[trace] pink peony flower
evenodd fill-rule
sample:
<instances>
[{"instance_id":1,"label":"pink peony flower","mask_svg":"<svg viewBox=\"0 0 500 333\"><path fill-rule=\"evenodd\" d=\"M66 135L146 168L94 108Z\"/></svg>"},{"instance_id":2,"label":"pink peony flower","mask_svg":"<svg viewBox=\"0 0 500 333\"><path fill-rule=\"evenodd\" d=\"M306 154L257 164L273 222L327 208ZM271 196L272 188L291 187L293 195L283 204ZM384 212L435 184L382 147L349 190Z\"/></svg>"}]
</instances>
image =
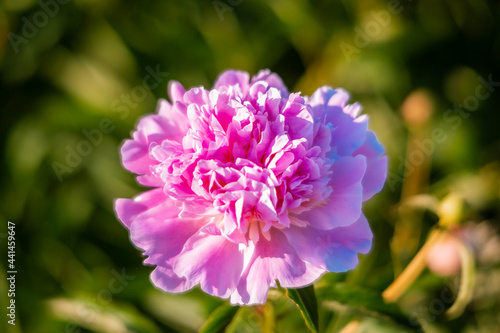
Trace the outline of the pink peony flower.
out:
<instances>
[{"instance_id":1,"label":"pink peony flower","mask_svg":"<svg viewBox=\"0 0 500 333\"><path fill-rule=\"evenodd\" d=\"M278 75L264 69L252 78L246 72L229 70L221 74L211 91L198 86L187 91L176 81L171 82L169 88L170 102L160 99L157 114L142 117L132 139L123 144L121 151L124 167L138 175L139 184L155 188L132 199L118 199L114 206L118 217L130 231L131 241L147 255L144 263L157 266L150 277L154 285L167 292L183 292L199 284L206 293L230 300L234 304L256 304L265 302L269 287L276 287L276 280L284 288L297 288L313 284L324 272L344 272L356 266L358 252L367 253L371 246L372 233L362 211L362 203L381 190L387 174L387 157L372 131L367 130L368 116L358 116L362 108L358 104L346 105L350 95L344 90L321 87L310 98L289 92Z\"/></svg>"}]
</instances>

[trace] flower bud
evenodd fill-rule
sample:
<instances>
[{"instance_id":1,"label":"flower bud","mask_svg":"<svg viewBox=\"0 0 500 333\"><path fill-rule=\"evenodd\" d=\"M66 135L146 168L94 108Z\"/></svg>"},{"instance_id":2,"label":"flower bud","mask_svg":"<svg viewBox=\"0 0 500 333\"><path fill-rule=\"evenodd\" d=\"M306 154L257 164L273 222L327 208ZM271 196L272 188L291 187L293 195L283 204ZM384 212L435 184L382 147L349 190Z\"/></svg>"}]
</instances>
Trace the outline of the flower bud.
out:
<instances>
[{"instance_id":1,"label":"flower bud","mask_svg":"<svg viewBox=\"0 0 500 333\"><path fill-rule=\"evenodd\" d=\"M459 224L462 218L464 210L464 202L462 198L456 194L452 193L445 197L441 202L438 208L438 215L440 218L439 225L443 227L448 228Z\"/></svg>"}]
</instances>

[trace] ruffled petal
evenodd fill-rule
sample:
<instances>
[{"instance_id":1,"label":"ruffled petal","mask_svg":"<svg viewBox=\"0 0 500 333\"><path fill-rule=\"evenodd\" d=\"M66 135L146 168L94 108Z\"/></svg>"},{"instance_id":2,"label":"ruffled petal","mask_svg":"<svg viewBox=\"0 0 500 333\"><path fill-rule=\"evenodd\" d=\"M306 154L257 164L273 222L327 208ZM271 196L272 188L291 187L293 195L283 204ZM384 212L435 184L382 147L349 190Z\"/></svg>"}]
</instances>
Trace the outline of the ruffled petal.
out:
<instances>
[{"instance_id":1,"label":"ruffled petal","mask_svg":"<svg viewBox=\"0 0 500 333\"><path fill-rule=\"evenodd\" d=\"M137 181L140 185L151 187L161 187L165 184L164 183L161 178L157 177L151 173L150 173L142 175L136 177Z\"/></svg>"},{"instance_id":2,"label":"ruffled petal","mask_svg":"<svg viewBox=\"0 0 500 333\"><path fill-rule=\"evenodd\" d=\"M248 73L244 71L231 70L227 70L220 74L216 81L213 88L218 90L222 87L227 87L236 85L240 85L239 86L243 93L247 93L249 86L249 79L250 77Z\"/></svg>"},{"instance_id":3,"label":"ruffled petal","mask_svg":"<svg viewBox=\"0 0 500 333\"><path fill-rule=\"evenodd\" d=\"M196 87L192 88L185 93L183 97L184 98L184 102L187 106L192 105L200 106L203 105L208 105L210 102L209 93L207 90L200 86L201 87Z\"/></svg>"},{"instance_id":4,"label":"ruffled petal","mask_svg":"<svg viewBox=\"0 0 500 333\"><path fill-rule=\"evenodd\" d=\"M264 81L268 84L268 88L273 87L278 89L283 97L288 97L289 93L287 88L286 86L281 79L277 74L273 73L268 69L264 69L264 70L259 71L259 73L253 77L252 76L251 85L259 81Z\"/></svg>"},{"instance_id":5,"label":"ruffled petal","mask_svg":"<svg viewBox=\"0 0 500 333\"><path fill-rule=\"evenodd\" d=\"M382 156L385 152L384 148L377 140L376 135L371 131L367 131L366 139L362 146L354 151L353 155L363 155L366 157L367 165L366 172L362 180L363 192L363 201L370 199L375 194L379 192L383 188L387 175L387 156Z\"/></svg>"},{"instance_id":6,"label":"ruffled petal","mask_svg":"<svg viewBox=\"0 0 500 333\"><path fill-rule=\"evenodd\" d=\"M197 284L199 283L202 290L209 294L223 298L228 297L235 289L238 283L243 267L243 254L239 252L238 244L231 242L221 235L217 227L212 225L205 228L189 239L182 252L177 258L173 264L174 271L178 276L185 277L191 282Z\"/></svg>"},{"instance_id":7,"label":"ruffled petal","mask_svg":"<svg viewBox=\"0 0 500 333\"><path fill-rule=\"evenodd\" d=\"M367 253L370 249L373 236L368 223L363 214L359 219L353 224L328 230L319 230L308 227L301 227L293 226L288 229L282 230L291 245L292 243L296 251L303 260L311 263L317 267L333 272L344 272L353 268L357 265L358 261L357 253Z\"/></svg>"},{"instance_id":8,"label":"ruffled petal","mask_svg":"<svg viewBox=\"0 0 500 333\"><path fill-rule=\"evenodd\" d=\"M276 280L278 280L281 286L287 288L299 288L314 283L324 272L324 270L313 266L309 263L302 260L282 232L276 229L271 229L269 232L271 236L269 241L261 235L254 248L247 249L247 251L253 251L252 255L246 268L242 275L237 289L231 296L231 303L236 304L244 304L248 305L265 303L268 291L271 286L276 287Z\"/></svg>"},{"instance_id":9,"label":"ruffled petal","mask_svg":"<svg viewBox=\"0 0 500 333\"><path fill-rule=\"evenodd\" d=\"M366 170L366 159L362 154L355 157L345 157L333 164L331 180L329 184L334 189L328 201L296 216L300 219L304 221L314 228L319 229L330 229L341 226L346 226L351 224L357 220L361 214L363 189L361 182Z\"/></svg>"},{"instance_id":10,"label":"ruffled petal","mask_svg":"<svg viewBox=\"0 0 500 333\"><path fill-rule=\"evenodd\" d=\"M160 289L168 292L177 293L184 292L190 289L196 285L185 278L181 278L176 275L170 266L163 267L159 266L155 268L151 274L150 278L152 282L156 287Z\"/></svg>"},{"instance_id":11,"label":"ruffled petal","mask_svg":"<svg viewBox=\"0 0 500 333\"><path fill-rule=\"evenodd\" d=\"M332 150L326 154L327 157L335 159L345 156L351 156L355 150L361 146L365 139L368 126L368 117L364 115L354 119L349 115L342 112L335 111L335 117L331 116L331 123L334 128L332 131L331 140ZM338 109L335 107L333 111Z\"/></svg>"},{"instance_id":12,"label":"ruffled petal","mask_svg":"<svg viewBox=\"0 0 500 333\"><path fill-rule=\"evenodd\" d=\"M331 98L339 92L328 86L322 86L315 91L308 100L308 104L312 107L314 117L320 119L320 122L324 118L326 111L326 107ZM348 95L344 102L348 102L349 96ZM344 96L346 95L341 95Z\"/></svg>"},{"instance_id":13,"label":"ruffled petal","mask_svg":"<svg viewBox=\"0 0 500 333\"><path fill-rule=\"evenodd\" d=\"M179 82L175 81L170 81L168 85L168 91L170 98L171 102L174 103L178 101L182 102L183 100L183 96L186 91L184 87Z\"/></svg>"},{"instance_id":14,"label":"ruffled petal","mask_svg":"<svg viewBox=\"0 0 500 333\"><path fill-rule=\"evenodd\" d=\"M349 94L343 89L335 89L325 86L318 89L310 98L309 103L312 109L314 117L320 122L328 126L331 130L331 149L327 156L328 158L337 159L343 156L348 156L352 155L353 151L361 146L365 139L368 123L368 119L366 115L356 118L360 108L359 104L354 104L350 106L345 106L349 99Z\"/></svg>"},{"instance_id":15,"label":"ruffled petal","mask_svg":"<svg viewBox=\"0 0 500 333\"><path fill-rule=\"evenodd\" d=\"M126 169L137 174L148 174L150 171L150 165L157 165L158 161L151 159L149 155L149 147L151 143L155 143L160 144L163 140L167 139L181 142L183 137L187 131L188 125L187 117L182 118L182 115L179 116L180 112L175 112L171 110L172 118L168 118L162 115L151 115L143 117L138 124L138 129L133 134L133 140L126 140L121 149L122 162ZM167 102L159 101L160 105Z\"/></svg>"},{"instance_id":16,"label":"ruffled petal","mask_svg":"<svg viewBox=\"0 0 500 333\"><path fill-rule=\"evenodd\" d=\"M163 193L162 189L155 189L140 194L133 199L116 199L114 206L115 213L120 221L129 229L133 220L139 215L143 213L151 208L159 205L163 203L166 198L165 194Z\"/></svg>"},{"instance_id":17,"label":"ruffled petal","mask_svg":"<svg viewBox=\"0 0 500 333\"><path fill-rule=\"evenodd\" d=\"M172 199L167 197L162 203L149 209L135 218L132 223L130 229L130 234L132 242L139 248L145 251L144 255L149 257L144 262L152 265L162 265L170 262L173 258L179 254L190 237L194 235L207 221L203 219L195 219L190 221L186 221L178 217L180 210L177 206L177 202Z\"/></svg>"},{"instance_id":18,"label":"ruffled petal","mask_svg":"<svg viewBox=\"0 0 500 333\"><path fill-rule=\"evenodd\" d=\"M130 222L130 236L132 241L136 246L144 251L144 255L148 257L144 260L145 264L155 265L158 267L151 273L151 279L155 286L169 292L181 292L192 288L195 284L182 277L177 276L172 270L171 263L181 251L188 239L196 233L207 221L200 219L187 222L182 219L178 218L179 210L175 201L164 194L160 188L145 193L132 200L121 199L116 206L117 214L127 216L126 221Z\"/></svg>"},{"instance_id":19,"label":"ruffled petal","mask_svg":"<svg viewBox=\"0 0 500 333\"><path fill-rule=\"evenodd\" d=\"M162 115L149 115L151 116L146 116L141 119L137 127L138 130L133 135L134 139L138 140L147 144L147 147L152 142L160 143L166 139L172 140L180 142L187 129L187 117L185 120L186 124L179 123L177 117L168 118ZM164 103L161 100L160 103Z\"/></svg>"},{"instance_id":20,"label":"ruffled petal","mask_svg":"<svg viewBox=\"0 0 500 333\"><path fill-rule=\"evenodd\" d=\"M137 174L145 174L149 172L149 166L157 164L157 163L149 157L148 144L142 138L138 140L126 140L121 148L122 163L126 169Z\"/></svg>"}]
</instances>

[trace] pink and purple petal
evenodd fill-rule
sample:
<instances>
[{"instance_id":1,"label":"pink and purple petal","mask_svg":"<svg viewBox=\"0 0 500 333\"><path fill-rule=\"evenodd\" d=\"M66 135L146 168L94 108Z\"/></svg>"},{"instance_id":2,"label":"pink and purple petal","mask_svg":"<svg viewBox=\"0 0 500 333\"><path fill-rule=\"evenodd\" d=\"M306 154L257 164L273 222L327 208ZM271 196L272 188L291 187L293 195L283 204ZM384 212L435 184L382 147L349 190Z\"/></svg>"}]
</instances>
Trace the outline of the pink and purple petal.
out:
<instances>
[{"instance_id":1,"label":"pink and purple petal","mask_svg":"<svg viewBox=\"0 0 500 333\"><path fill-rule=\"evenodd\" d=\"M172 103L179 102L183 102L183 97L186 91L184 87L179 82L175 81L170 81L168 85L168 92Z\"/></svg>"},{"instance_id":2,"label":"pink and purple petal","mask_svg":"<svg viewBox=\"0 0 500 333\"><path fill-rule=\"evenodd\" d=\"M140 194L133 199L123 199L121 198L116 200L114 206L115 213L120 221L129 229L132 222L137 216L154 207L162 204L167 198L161 189L157 188Z\"/></svg>"},{"instance_id":3,"label":"pink and purple petal","mask_svg":"<svg viewBox=\"0 0 500 333\"><path fill-rule=\"evenodd\" d=\"M193 283L185 278L180 278L175 274L170 266L157 266L153 271L150 278L153 284L158 288L165 291L175 293L179 293L184 292L194 287L196 284Z\"/></svg>"},{"instance_id":4,"label":"pink and purple petal","mask_svg":"<svg viewBox=\"0 0 500 333\"><path fill-rule=\"evenodd\" d=\"M344 272L353 268L357 265L358 261L357 253L362 253L366 254L371 248L372 234L368 223L363 214L357 221L350 225L327 230L318 230L313 228L292 226L292 227L283 231L289 241L303 260L323 269L333 272Z\"/></svg>"},{"instance_id":5,"label":"pink and purple petal","mask_svg":"<svg viewBox=\"0 0 500 333\"><path fill-rule=\"evenodd\" d=\"M226 88L232 86L238 85L244 94L248 90L250 77L248 73L243 71L227 70L220 75L217 79L214 85L214 89L218 90L222 88Z\"/></svg>"},{"instance_id":6,"label":"pink and purple petal","mask_svg":"<svg viewBox=\"0 0 500 333\"><path fill-rule=\"evenodd\" d=\"M361 214L363 189L362 186L362 180L366 170L366 160L364 156L360 155L354 157L344 157L332 166L332 174L330 184L334 190L327 201L296 216L302 220L309 223L311 227L325 230L343 226L349 225L358 219Z\"/></svg>"},{"instance_id":7,"label":"pink and purple petal","mask_svg":"<svg viewBox=\"0 0 500 333\"><path fill-rule=\"evenodd\" d=\"M368 131L366 135L366 139L362 146L354 151L353 155L365 155L367 162L367 169L362 181L363 191L363 201L370 199L375 194L379 192L383 188L387 175L387 156L383 155L385 151L382 145L377 140L376 136L372 131Z\"/></svg>"},{"instance_id":8,"label":"pink and purple petal","mask_svg":"<svg viewBox=\"0 0 500 333\"><path fill-rule=\"evenodd\" d=\"M258 74L253 77L252 78L251 83L252 85L257 82L262 81L266 82L268 85L268 87L273 87L277 89L281 92L282 97L286 97L290 94L289 93L287 88L279 76L276 74L267 69L263 70L261 70Z\"/></svg>"},{"instance_id":9,"label":"pink and purple petal","mask_svg":"<svg viewBox=\"0 0 500 333\"><path fill-rule=\"evenodd\" d=\"M179 276L184 277L192 283L199 284L202 290L209 294L223 298L226 298L233 293L239 281L243 266L243 254L239 252L238 244L231 242L221 235L218 229L213 226L208 226L189 239L184 248L173 264L174 271Z\"/></svg>"},{"instance_id":10,"label":"pink and purple petal","mask_svg":"<svg viewBox=\"0 0 500 333\"><path fill-rule=\"evenodd\" d=\"M142 117L131 139L122 144L121 154L124 167L137 174L140 184L156 188L131 199L118 199L115 203L116 215L130 231L131 241L147 255L144 263L157 266L150 277L155 286L168 292L183 292L198 284L206 293L223 298L230 297L233 304L260 304L266 301L268 289L278 284L286 288L299 288L313 283L326 271L343 272L356 266L358 253L365 253L370 249L372 234L362 211L362 203L382 189L387 173L387 158L375 135L367 129L368 117L359 115L362 107L356 103L348 105L349 95L345 90L321 87L309 98L297 93L290 94L279 76L265 69L252 78L244 71L227 70L219 76L212 90L196 87L187 90L178 82L170 82L168 89L170 102L160 99L156 114Z\"/></svg>"},{"instance_id":11,"label":"pink and purple petal","mask_svg":"<svg viewBox=\"0 0 500 333\"><path fill-rule=\"evenodd\" d=\"M201 229L208 221L203 219L194 220L189 223L178 217L179 209L174 200L168 198L161 204L151 208L136 217L132 222L130 228L130 234L132 242L139 248L144 250L144 255L148 257L144 262L152 265L159 265L167 263L180 253L187 241L191 237Z\"/></svg>"},{"instance_id":12,"label":"pink and purple petal","mask_svg":"<svg viewBox=\"0 0 500 333\"><path fill-rule=\"evenodd\" d=\"M269 287L276 287L277 280L283 288L299 288L314 283L325 271L302 260L294 248L288 241L283 233L275 229L271 229L269 240L261 236L256 244L254 249L251 248L246 250L253 253L246 268L242 275L237 289L231 296L231 303L236 304L244 304L248 305L265 303Z\"/></svg>"}]
</instances>

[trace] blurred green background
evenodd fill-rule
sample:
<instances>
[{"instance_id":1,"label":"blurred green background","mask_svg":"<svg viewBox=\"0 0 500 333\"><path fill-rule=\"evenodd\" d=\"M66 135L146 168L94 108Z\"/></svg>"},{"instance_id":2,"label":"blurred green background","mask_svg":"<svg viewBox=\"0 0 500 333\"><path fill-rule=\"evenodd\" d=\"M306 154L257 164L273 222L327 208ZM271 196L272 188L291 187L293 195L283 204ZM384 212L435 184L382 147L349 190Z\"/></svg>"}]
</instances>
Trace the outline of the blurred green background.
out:
<instances>
[{"instance_id":1,"label":"blurred green background","mask_svg":"<svg viewBox=\"0 0 500 333\"><path fill-rule=\"evenodd\" d=\"M478 286L471 302L461 317L449 322L440 316L444 310L434 307L444 286L458 284L453 277L445 279L427 271L398 304L411 316L421 309L431 313L419 319L429 332L497 332L500 325L500 248L498 238L500 179L500 41L500 2L491 0L311 1L300 0L142 1L98 0L2 0L0 7L0 147L2 160L0 172L0 308L7 307L7 220L16 223L16 326L8 325L4 314L0 322L0 332L195 332L222 301L195 290L182 295L171 295L155 290L149 280L150 267L143 266L140 252L130 243L127 232L113 214L113 199L132 196L142 191L131 175L120 166L119 145L127 138L141 115L154 112L157 98L166 98L168 80L178 80L186 87L201 85L211 87L219 72L230 67L254 73L266 67L280 75L290 90L309 95L321 84L346 88L371 118L370 125L388 151L390 166L388 182L382 193L366 204L364 209L376 236L374 246L357 269L347 274L328 274L318 283L320 287L336 281L381 292L419 248L437 217L429 212L410 214L417 222L407 228L416 247L396 251L392 239L397 221L402 218L397 207L401 198L425 192L439 199L452 192L466 198L467 212L457 232L467 239L476 257ZM234 332L303 332L305 327L296 306L274 290L266 306L241 309L227 331ZM360 320L359 332L412 332L412 323L393 323L377 317L343 313L342 307L328 306L320 296L321 328L335 333L354 317ZM431 139L435 130L441 130L440 140ZM431 146L417 145L430 139Z\"/></svg>"}]
</instances>

